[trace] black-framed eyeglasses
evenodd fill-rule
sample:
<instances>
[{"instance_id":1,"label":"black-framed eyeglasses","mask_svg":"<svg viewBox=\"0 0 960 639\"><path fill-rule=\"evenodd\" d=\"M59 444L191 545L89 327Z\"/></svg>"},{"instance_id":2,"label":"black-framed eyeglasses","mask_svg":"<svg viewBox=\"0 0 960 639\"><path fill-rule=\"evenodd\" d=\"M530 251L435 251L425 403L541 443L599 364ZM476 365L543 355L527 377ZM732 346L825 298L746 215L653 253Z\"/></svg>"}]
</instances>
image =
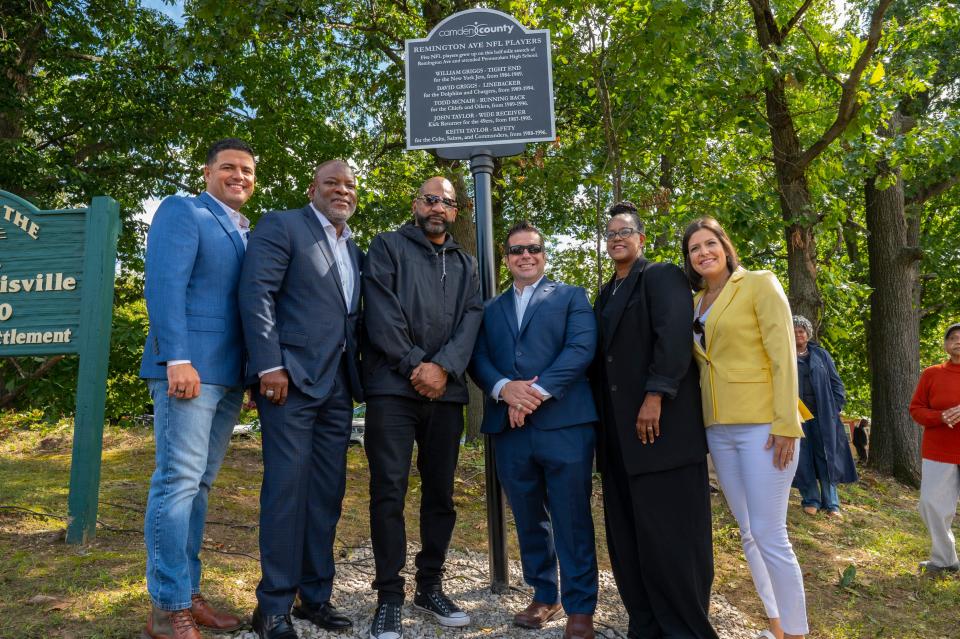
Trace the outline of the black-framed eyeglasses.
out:
<instances>
[{"instance_id":1,"label":"black-framed eyeglasses","mask_svg":"<svg viewBox=\"0 0 960 639\"><path fill-rule=\"evenodd\" d=\"M508 254L515 256L521 256L525 251L528 252L532 255L540 254L543 250L543 246L538 244L531 244L529 245L510 245L507 250Z\"/></svg>"},{"instance_id":2,"label":"black-framed eyeglasses","mask_svg":"<svg viewBox=\"0 0 960 639\"><path fill-rule=\"evenodd\" d=\"M441 202L445 209L455 209L459 207L456 200L439 196L432 194L424 194L422 195L418 195L415 199L422 201L431 207Z\"/></svg>"},{"instance_id":3,"label":"black-framed eyeglasses","mask_svg":"<svg viewBox=\"0 0 960 639\"><path fill-rule=\"evenodd\" d=\"M639 232L638 229L631 227L625 227L615 231L606 231L603 235L607 241L611 241L617 238L622 239L626 239Z\"/></svg>"}]
</instances>

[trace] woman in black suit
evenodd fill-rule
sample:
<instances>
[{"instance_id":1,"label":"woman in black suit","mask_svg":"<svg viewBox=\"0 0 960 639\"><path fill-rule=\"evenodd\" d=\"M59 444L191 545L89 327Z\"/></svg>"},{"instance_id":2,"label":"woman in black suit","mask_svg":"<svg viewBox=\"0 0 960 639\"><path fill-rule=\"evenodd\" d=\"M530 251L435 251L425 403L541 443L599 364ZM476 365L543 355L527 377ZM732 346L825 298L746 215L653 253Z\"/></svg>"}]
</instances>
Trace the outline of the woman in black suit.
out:
<instances>
[{"instance_id":1,"label":"woman in black suit","mask_svg":"<svg viewBox=\"0 0 960 639\"><path fill-rule=\"evenodd\" d=\"M690 286L682 271L672 264L649 262L643 258L644 226L633 203L621 202L612 206L606 232L607 250L616 267L616 273L601 290L594 305L599 329L599 342L591 378L601 418L601 431L598 437L598 464L602 477L608 548L617 586L629 616L629 638L669 636L717 639L707 616L713 571L710 503L705 441L697 369L692 358L691 321L693 310Z\"/></svg>"}]
</instances>

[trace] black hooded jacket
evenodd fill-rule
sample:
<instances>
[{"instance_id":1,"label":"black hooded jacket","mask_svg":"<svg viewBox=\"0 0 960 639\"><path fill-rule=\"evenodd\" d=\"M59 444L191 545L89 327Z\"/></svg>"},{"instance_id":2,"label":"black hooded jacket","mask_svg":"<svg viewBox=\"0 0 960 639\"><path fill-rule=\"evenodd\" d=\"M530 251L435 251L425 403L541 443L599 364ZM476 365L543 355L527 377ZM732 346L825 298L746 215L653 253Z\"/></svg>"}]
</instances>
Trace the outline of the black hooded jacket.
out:
<instances>
[{"instance_id":1,"label":"black hooded jacket","mask_svg":"<svg viewBox=\"0 0 960 639\"><path fill-rule=\"evenodd\" d=\"M391 395L426 400L411 384L408 377L420 362L434 362L448 372L447 390L438 401L466 403L468 399L465 375L482 319L483 307L476 261L448 234L442 246L433 245L418 226L408 222L397 231L382 233L372 240L365 262L363 277L365 338L361 347L365 396Z\"/></svg>"}]
</instances>

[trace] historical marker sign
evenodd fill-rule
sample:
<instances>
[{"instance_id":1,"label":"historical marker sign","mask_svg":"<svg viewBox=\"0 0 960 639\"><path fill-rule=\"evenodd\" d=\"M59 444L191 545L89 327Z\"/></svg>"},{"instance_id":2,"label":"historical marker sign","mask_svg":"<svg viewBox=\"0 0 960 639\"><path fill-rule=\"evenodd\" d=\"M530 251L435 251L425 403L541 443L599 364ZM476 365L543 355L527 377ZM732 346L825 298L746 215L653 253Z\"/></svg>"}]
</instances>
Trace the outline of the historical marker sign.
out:
<instances>
[{"instance_id":1,"label":"historical marker sign","mask_svg":"<svg viewBox=\"0 0 960 639\"><path fill-rule=\"evenodd\" d=\"M480 147L502 144L555 140L550 34L548 30L527 30L510 15L490 9L472 9L455 14L438 23L426 38L406 40L407 149L440 149L448 147Z\"/></svg>"},{"instance_id":2,"label":"historical marker sign","mask_svg":"<svg viewBox=\"0 0 960 639\"><path fill-rule=\"evenodd\" d=\"M0 191L0 357L78 353L80 357L78 376L68 515L67 542L80 543L93 537L95 531L102 444L102 434L108 365L117 238L119 230L118 204L110 198L97 197L88 209L42 211L17 196Z\"/></svg>"}]
</instances>

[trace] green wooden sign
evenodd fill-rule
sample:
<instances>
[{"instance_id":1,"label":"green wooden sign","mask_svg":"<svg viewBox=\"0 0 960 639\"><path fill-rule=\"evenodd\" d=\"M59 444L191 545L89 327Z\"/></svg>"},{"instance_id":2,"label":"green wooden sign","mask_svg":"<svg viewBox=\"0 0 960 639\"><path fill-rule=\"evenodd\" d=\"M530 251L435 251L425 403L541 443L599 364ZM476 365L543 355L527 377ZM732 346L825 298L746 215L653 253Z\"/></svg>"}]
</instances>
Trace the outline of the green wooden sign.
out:
<instances>
[{"instance_id":1,"label":"green wooden sign","mask_svg":"<svg viewBox=\"0 0 960 639\"><path fill-rule=\"evenodd\" d=\"M68 514L67 543L83 543L93 538L95 532L101 462L104 409L108 368L117 239L119 231L119 205L109 197L96 197L87 209L41 211L17 196L0 191L0 357L10 357L75 353L80 355L79 364Z\"/></svg>"}]
</instances>

